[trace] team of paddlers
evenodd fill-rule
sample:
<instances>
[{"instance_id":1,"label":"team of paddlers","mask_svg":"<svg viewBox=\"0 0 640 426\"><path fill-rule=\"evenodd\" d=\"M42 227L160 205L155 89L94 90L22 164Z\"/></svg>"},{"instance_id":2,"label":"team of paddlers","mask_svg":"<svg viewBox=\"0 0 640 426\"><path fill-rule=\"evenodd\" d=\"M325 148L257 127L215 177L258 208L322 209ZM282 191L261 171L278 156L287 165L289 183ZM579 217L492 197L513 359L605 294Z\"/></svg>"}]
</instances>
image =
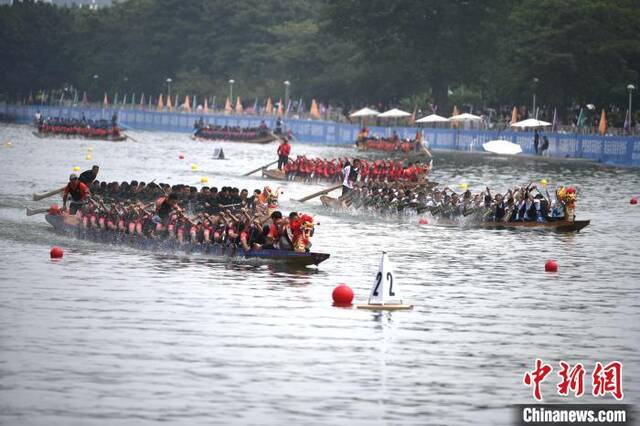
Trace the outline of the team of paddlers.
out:
<instances>
[{"instance_id":1,"label":"team of paddlers","mask_svg":"<svg viewBox=\"0 0 640 426\"><path fill-rule=\"evenodd\" d=\"M437 189L435 185L427 182L418 184L403 182L384 183L374 182L358 182L342 196L329 205L334 207L394 214L404 211L414 211L420 214L428 212L437 218L449 221L492 222L517 222L529 221L544 222L556 220L573 220L577 191L572 187L557 187L553 198L546 188L540 189L532 183L526 186L510 189L503 193L492 192L488 187L483 191L474 194L469 190L458 193L449 188Z\"/></svg>"},{"instance_id":2,"label":"team of paddlers","mask_svg":"<svg viewBox=\"0 0 640 426\"><path fill-rule=\"evenodd\" d=\"M358 181L368 182L372 181L387 182L404 181L415 182L425 177L429 171L429 165L421 163L409 163L406 167L402 162L390 160L365 161L367 160L359 160ZM288 180L326 180L338 182L343 180L344 168L349 163L349 159L335 159L309 158L303 155L299 155L294 160L290 159L282 168Z\"/></svg>"},{"instance_id":3,"label":"team of paddlers","mask_svg":"<svg viewBox=\"0 0 640 426\"><path fill-rule=\"evenodd\" d=\"M245 250L258 249L277 249L301 252L309 251L311 244L310 239L314 231L313 219L310 215L294 212L285 217L277 209L278 191L266 186L263 190L255 190L250 196L247 190L227 187L221 189L206 187L199 189L185 185L174 185L138 182L100 182L96 180L99 167L95 166L78 177L73 173L64 191L62 210L52 207L48 213L53 214L64 213L78 217L78 224L84 228L118 232L150 238L171 238L181 243L220 244L227 246L240 247Z\"/></svg>"},{"instance_id":4,"label":"team of paddlers","mask_svg":"<svg viewBox=\"0 0 640 426\"><path fill-rule=\"evenodd\" d=\"M415 139L401 139L394 130L390 138L370 137L369 134L369 130L365 127L358 133L356 143L357 147L362 150L372 151L395 152L406 154L408 155L412 153L424 153L430 156L429 152L424 145L421 132L417 132Z\"/></svg>"},{"instance_id":5,"label":"team of paddlers","mask_svg":"<svg viewBox=\"0 0 640 426\"><path fill-rule=\"evenodd\" d=\"M101 139L110 138L117 139L122 138L121 130L117 125L117 116L114 115L111 121L103 119L98 120L86 119L83 115L80 119L72 118L50 117L44 118L37 112L35 119L38 132L43 135L58 135L70 137L78 137Z\"/></svg>"},{"instance_id":6,"label":"team of paddlers","mask_svg":"<svg viewBox=\"0 0 640 426\"><path fill-rule=\"evenodd\" d=\"M251 127L243 128L236 126L222 126L207 124L205 124L202 118L194 123L194 131L193 136L198 138L235 141L256 139L267 136L271 133L263 120L259 127Z\"/></svg>"}]
</instances>

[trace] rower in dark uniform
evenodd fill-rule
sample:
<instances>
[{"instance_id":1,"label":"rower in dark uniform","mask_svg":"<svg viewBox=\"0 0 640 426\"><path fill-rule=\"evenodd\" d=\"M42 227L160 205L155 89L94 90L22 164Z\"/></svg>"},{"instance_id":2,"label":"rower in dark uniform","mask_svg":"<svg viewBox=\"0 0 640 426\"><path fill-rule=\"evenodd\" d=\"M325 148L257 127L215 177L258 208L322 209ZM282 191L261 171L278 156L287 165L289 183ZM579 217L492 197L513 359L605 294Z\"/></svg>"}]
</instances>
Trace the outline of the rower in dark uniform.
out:
<instances>
[{"instance_id":1,"label":"rower in dark uniform","mask_svg":"<svg viewBox=\"0 0 640 426\"><path fill-rule=\"evenodd\" d=\"M96 180L99 170L99 166L97 165L93 165L91 170L87 170L80 174L79 178L80 182L81 182L90 187L92 183Z\"/></svg>"},{"instance_id":2,"label":"rower in dark uniform","mask_svg":"<svg viewBox=\"0 0 640 426\"><path fill-rule=\"evenodd\" d=\"M77 211L83 207L90 198L90 192L88 186L79 181L77 174L71 174L70 176L68 185L65 187L63 195L63 210L65 210L69 196L71 196L71 201L69 207L69 212L71 215L75 215Z\"/></svg>"},{"instance_id":3,"label":"rower in dark uniform","mask_svg":"<svg viewBox=\"0 0 640 426\"><path fill-rule=\"evenodd\" d=\"M179 199L175 193L172 193L167 196L161 197L156 201L156 213L152 219L155 223L159 223L166 224L169 218L172 211L176 210L181 211L177 203Z\"/></svg>"}]
</instances>

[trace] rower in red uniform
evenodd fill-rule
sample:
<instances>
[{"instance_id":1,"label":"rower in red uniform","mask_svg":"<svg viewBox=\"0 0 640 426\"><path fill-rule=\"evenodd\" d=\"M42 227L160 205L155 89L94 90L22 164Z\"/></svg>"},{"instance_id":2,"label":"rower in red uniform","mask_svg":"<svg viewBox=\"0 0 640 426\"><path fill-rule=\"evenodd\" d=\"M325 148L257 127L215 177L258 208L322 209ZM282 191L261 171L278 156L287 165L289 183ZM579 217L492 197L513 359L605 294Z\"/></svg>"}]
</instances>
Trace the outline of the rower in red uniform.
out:
<instances>
[{"instance_id":1,"label":"rower in red uniform","mask_svg":"<svg viewBox=\"0 0 640 426\"><path fill-rule=\"evenodd\" d=\"M288 163L288 158L291 150L291 146L286 138L283 138L281 143L278 148L277 152L278 156L278 170L282 170L282 167Z\"/></svg>"},{"instance_id":2,"label":"rower in red uniform","mask_svg":"<svg viewBox=\"0 0 640 426\"><path fill-rule=\"evenodd\" d=\"M71 200L69 208L69 213L73 215L86 204L90 197L90 192L88 187L83 183L78 180L78 176L75 174L71 174L67 185L64 190L63 197L63 210L65 210L69 195L71 195Z\"/></svg>"}]
</instances>

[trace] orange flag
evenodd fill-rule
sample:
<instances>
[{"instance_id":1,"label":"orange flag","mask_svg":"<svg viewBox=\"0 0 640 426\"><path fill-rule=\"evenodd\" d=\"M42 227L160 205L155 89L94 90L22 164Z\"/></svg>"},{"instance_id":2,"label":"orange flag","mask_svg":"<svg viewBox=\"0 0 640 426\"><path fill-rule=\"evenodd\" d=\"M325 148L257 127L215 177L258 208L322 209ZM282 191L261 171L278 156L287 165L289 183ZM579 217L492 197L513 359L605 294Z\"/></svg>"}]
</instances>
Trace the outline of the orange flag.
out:
<instances>
[{"instance_id":1,"label":"orange flag","mask_svg":"<svg viewBox=\"0 0 640 426\"><path fill-rule=\"evenodd\" d=\"M209 113L208 103L208 99L206 98L205 97L203 111L205 113Z\"/></svg>"},{"instance_id":2,"label":"orange flag","mask_svg":"<svg viewBox=\"0 0 640 426\"><path fill-rule=\"evenodd\" d=\"M103 106L106 107L109 105L107 93L105 91L103 102Z\"/></svg>"},{"instance_id":3,"label":"orange flag","mask_svg":"<svg viewBox=\"0 0 640 426\"><path fill-rule=\"evenodd\" d=\"M456 116L460 114L458 110L456 105L454 105L453 112L452 111L452 116ZM456 120L452 122L452 127L453 127L457 128L459 124L457 120Z\"/></svg>"},{"instance_id":4,"label":"orange flag","mask_svg":"<svg viewBox=\"0 0 640 426\"><path fill-rule=\"evenodd\" d=\"M231 105L231 101L230 101L229 97L227 97L225 105L225 113L229 113L233 112L233 109Z\"/></svg>"},{"instance_id":5,"label":"orange flag","mask_svg":"<svg viewBox=\"0 0 640 426\"><path fill-rule=\"evenodd\" d=\"M236 113L242 113L243 111L243 107L242 105L240 96L239 95L236 99L236 103L235 110Z\"/></svg>"},{"instance_id":6,"label":"orange flag","mask_svg":"<svg viewBox=\"0 0 640 426\"><path fill-rule=\"evenodd\" d=\"M316 119L320 119L321 117L317 102L315 101L317 100L313 99L312 100L310 111L310 117Z\"/></svg>"},{"instance_id":7,"label":"orange flag","mask_svg":"<svg viewBox=\"0 0 640 426\"><path fill-rule=\"evenodd\" d=\"M189 96L187 95L185 95L185 100L182 106L183 106L184 109L190 111L191 109Z\"/></svg>"},{"instance_id":8,"label":"orange flag","mask_svg":"<svg viewBox=\"0 0 640 426\"><path fill-rule=\"evenodd\" d=\"M161 93L158 100L157 108L158 110L162 110L164 107L163 95Z\"/></svg>"},{"instance_id":9,"label":"orange flag","mask_svg":"<svg viewBox=\"0 0 640 426\"><path fill-rule=\"evenodd\" d=\"M282 117L283 115L283 104L282 99L280 99L278 104L277 115L278 117Z\"/></svg>"},{"instance_id":10,"label":"orange flag","mask_svg":"<svg viewBox=\"0 0 640 426\"><path fill-rule=\"evenodd\" d=\"M409 121L410 124L415 124L417 111L417 106L414 106L414 109Z\"/></svg>"},{"instance_id":11,"label":"orange flag","mask_svg":"<svg viewBox=\"0 0 640 426\"><path fill-rule=\"evenodd\" d=\"M267 103L265 108L265 112L270 115L273 113L273 106L272 102L270 98L268 98Z\"/></svg>"},{"instance_id":12,"label":"orange flag","mask_svg":"<svg viewBox=\"0 0 640 426\"><path fill-rule=\"evenodd\" d=\"M517 122L518 120L518 115L517 108L518 107L514 106L512 112L512 114L510 124L513 124Z\"/></svg>"},{"instance_id":13,"label":"orange flag","mask_svg":"<svg viewBox=\"0 0 640 426\"><path fill-rule=\"evenodd\" d=\"M167 96L167 100L166 105L170 112L171 111L172 111L173 106L172 104L171 97L169 96Z\"/></svg>"},{"instance_id":14,"label":"orange flag","mask_svg":"<svg viewBox=\"0 0 640 426\"><path fill-rule=\"evenodd\" d=\"M602 109L600 121L599 126L599 133L604 136L606 132L607 126L606 119L606 115L604 109Z\"/></svg>"}]
</instances>

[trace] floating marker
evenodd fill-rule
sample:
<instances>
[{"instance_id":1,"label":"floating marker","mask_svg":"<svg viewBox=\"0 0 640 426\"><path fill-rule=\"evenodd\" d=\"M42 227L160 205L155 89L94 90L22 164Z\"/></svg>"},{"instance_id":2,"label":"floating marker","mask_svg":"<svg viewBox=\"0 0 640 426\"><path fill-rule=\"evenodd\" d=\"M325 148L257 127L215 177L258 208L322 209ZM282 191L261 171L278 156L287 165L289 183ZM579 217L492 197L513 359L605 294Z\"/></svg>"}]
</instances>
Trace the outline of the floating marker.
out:
<instances>
[{"instance_id":1,"label":"floating marker","mask_svg":"<svg viewBox=\"0 0 640 426\"><path fill-rule=\"evenodd\" d=\"M548 272L557 272L558 270L558 265L556 261L552 260L548 260L545 264L545 271Z\"/></svg>"},{"instance_id":2,"label":"floating marker","mask_svg":"<svg viewBox=\"0 0 640 426\"><path fill-rule=\"evenodd\" d=\"M465 182L461 182L459 186L461 190L466 191L468 188L468 184Z\"/></svg>"},{"instance_id":3,"label":"floating marker","mask_svg":"<svg viewBox=\"0 0 640 426\"><path fill-rule=\"evenodd\" d=\"M206 177L201 177L200 180L201 183L208 183L208 178Z\"/></svg>"},{"instance_id":4,"label":"floating marker","mask_svg":"<svg viewBox=\"0 0 640 426\"><path fill-rule=\"evenodd\" d=\"M420 218L419 220L419 224L422 225L427 225L429 223L427 219L425 218Z\"/></svg>"},{"instance_id":5,"label":"floating marker","mask_svg":"<svg viewBox=\"0 0 640 426\"><path fill-rule=\"evenodd\" d=\"M195 171L195 170L199 169L198 168L197 164L191 164L191 169Z\"/></svg>"},{"instance_id":6,"label":"floating marker","mask_svg":"<svg viewBox=\"0 0 640 426\"><path fill-rule=\"evenodd\" d=\"M383 251L378 273L376 274L367 304L357 306L358 309L379 310L403 310L412 309L414 305L404 304L400 296L397 282L395 281L395 277L392 266L388 259L387 253Z\"/></svg>"},{"instance_id":7,"label":"floating marker","mask_svg":"<svg viewBox=\"0 0 640 426\"><path fill-rule=\"evenodd\" d=\"M342 307L346 307L351 306L354 296L354 292L350 287L345 284L340 284L335 287L332 293L332 298L335 306Z\"/></svg>"},{"instance_id":8,"label":"floating marker","mask_svg":"<svg viewBox=\"0 0 640 426\"><path fill-rule=\"evenodd\" d=\"M632 197L630 200L630 204L633 205L634 205L638 204L638 200L637 197Z\"/></svg>"},{"instance_id":9,"label":"floating marker","mask_svg":"<svg viewBox=\"0 0 640 426\"><path fill-rule=\"evenodd\" d=\"M547 179L542 178L540 182L543 187L545 187L549 184L548 183Z\"/></svg>"},{"instance_id":10,"label":"floating marker","mask_svg":"<svg viewBox=\"0 0 640 426\"><path fill-rule=\"evenodd\" d=\"M62 258L64 253L62 249L63 248L57 247L59 246L55 246L51 248L50 253L50 257L53 259L58 259Z\"/></svg>"},{"instance_id":11,"label":"floating marker","mask_svg":"<svg viewBox=\"0 0 640 426\"><path fill-rule=\"evenodd\" d=\"M85 160L90 161L92 160L92 155L88 154L87 156L86 154Z\"/></svg>"},{"instance_id":12,"label":"floating marker","mask_svg":"<svg viewBox=\"0 0 640 426\"><path fill-rule=\"evenodd\" d=\"M222 148L215 148L214 151L213 155L213 159L225 159L225 156Z\"/></svg>"},{"instance_id":13,"label":"floating marker","mask_svg":"<svg viewBox=\"0 0 640 426\"><path fill-rule=\"evenodd\" d=\"M89 147L88 146L87 151L92 152L93 151L93 147Z\"/></svg>"},{"instance_id":14,"label":"floating marker","mask_svg":"<svg viewBox=\"0 0 640 426\"><path fill-rule=\"evenodd\" d=\"M180 161L181 160L185 158L183 154L180 154L179 157Z\"/></svg>"},{"instance_id":15,"label":"floating marker","mask_svg":"<svg viewBox=\"0 0 640 426\"><path fill-rule=\"evenodd\" d=\"M82 169L78 166L74 166L73 169L74 172L77 172L81 170Z\"/></svg>"},{"instance_id":16,"label":"floating marker","mask_svg":"<svg viewBox=\"0 0 640 426\"><path fill-rule=\"evenodd\" d=\"M5 144L6 147L11 148L13 146L11 141L6 141Z\"/></svg>"}]
</instances>

